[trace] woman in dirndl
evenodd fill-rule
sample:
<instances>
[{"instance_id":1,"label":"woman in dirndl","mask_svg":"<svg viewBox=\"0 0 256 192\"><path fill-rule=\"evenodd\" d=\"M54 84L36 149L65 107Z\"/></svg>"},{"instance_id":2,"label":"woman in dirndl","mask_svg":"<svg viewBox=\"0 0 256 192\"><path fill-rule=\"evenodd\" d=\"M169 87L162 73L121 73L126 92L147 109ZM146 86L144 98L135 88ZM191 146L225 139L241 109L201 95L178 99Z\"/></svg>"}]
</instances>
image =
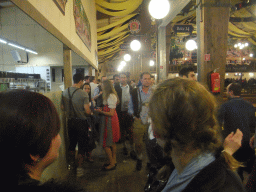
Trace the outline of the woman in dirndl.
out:
<instances>
[{"instance_id":1,"label":"woman in dirndl","mask_svg":"<svg viewBox=\"0 0 256 192\"><path fill-rule=\"evenodd\" d=\"M108 158L108 162L103 165L103 170L107 171L115 169L117 165L116 156L116 142L118 142L120 138L120 131L118 117L116 111L116 105L118 102L118 97L113 85L110 80L105 80L102 85L103 95L103 102L104 106L103 109L98 109L97 111L101 114L102 114L101 118L100 127L100 145L102 145L106 153Z\"/></svg>"}]
</instances>

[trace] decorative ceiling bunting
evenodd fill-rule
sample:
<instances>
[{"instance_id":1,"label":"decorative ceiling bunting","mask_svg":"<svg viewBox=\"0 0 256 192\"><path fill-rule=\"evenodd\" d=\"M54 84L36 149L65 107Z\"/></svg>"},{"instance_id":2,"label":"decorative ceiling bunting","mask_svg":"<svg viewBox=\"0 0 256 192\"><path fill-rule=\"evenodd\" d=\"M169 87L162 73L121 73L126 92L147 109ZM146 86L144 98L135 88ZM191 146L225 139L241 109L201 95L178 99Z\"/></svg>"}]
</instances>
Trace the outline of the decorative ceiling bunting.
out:
<instances>
[{"instance_id":1,"label":"decorative ceiling bunting","mask_svg":"<svg viewBox=\"0 0 256 192\"><path fill-rule=\"evenodd\" d=\"M124 26L114 29L110 32L103 35L97 37L97 40L101 40L106 39L118 33L127 29L128 29L128 24L125 24Z\"/></svg>"},{"instance_id":2,"label":"decorative ceiling bunting","mask_svg":"<svg viewBox=\"0 0 256 192\"><path fill-rule=\"evenodd\" d=\"M100 5L100 6L105 8L107 9L119 11L117 10L125 10L129 8L129 9L135 6L139 6L142 2L142 0L128 0L124 2L116 3L110 3L104 0L96 0L96 4Z\"/></svg>"},{"instance_id":3,"label":"decorative ceiling bunting","mask_svg":"<svg viewBox=\"0 0 256 192\"><path fill-rule=\"evenodd\" d=\"M105 57L111 54L113 54L118 52L122 49L118 49L111 51L111 52L100 55L101 57Z\"/></svg>"},{"instance_id":4,"label":"decorative ceiling bunting","mask_svg":"<svg viewBox=\"0 0 256 192\"><path fill-rule=\"evenodd\" d=\"M104 31L108 29L112 28L121 24L127 21L133 17L137 15L138 14L132 14L130 15L129 15L121 19L116 22L110 24L104 27L97 29L97 34L99 32Z\"/></svg>"},{"instance_id":5,"label":"decorative ceiling bunting","mask_svg":"<svg viewBox=\"0 0 256 192\"><path fill-rule=\"evenodd\" d=\"M139 7L139 5L137 6L134 5L134 6L129 9L128 9L121 11L109 11L103 8L96 4L96 7L97 11L98 11L107 15L114 16L125 16L132 13L133 12ZM142 0L137 0L140 1L142 2Z\"/></svg>"},{"instance_id":6,"label":"decorative ceiling bunting","mask_svg":"<svg viewBox=\"0 0 256 192\"><path fill-rule=\"evenodd\" d=\"M256 31L256 23L252 22L248 22L250 23L242 23L243 26L248 29L254 31Z\"/></svg>"},{"instance_id":7,"label":"decorative ceiling bunting","mask_svg":"<svg viewBox=\"0 0 256 192\"><path fill-rule=\"evenodd\" d=\"M104 46L108 45L107 46L116 44L117 43L123 40L129 36L129 34L122 36L118 38L113 41L110 41L110 42L98 45L99 48L102 49L100 47Z\"/></svg>"},{"instance_id":8,"label":"decorative ceiling bunting","mask_svg":"<svg viewBox=\"0 0 256 192\"><path fill-rule=\"evenodd\" d=\"M114 46L118 43L123 43L122 44L125 42L121 40L123 39L121 39L118 41L107 44L103 44L105 45L98 46L98 50L99 50L103 49L107 47ZM121 41L122 42L120 42L120 41Z\"/></svg>"},{"instance_id":9,"label":"decorative ceiling bunting","mask_svg":"<svg viewBox=\"0 0 256 192\"><path fill-rule=\"evenodd\" d=\"M98 45L104 44L116 39L119 37L123 36L129 33L129 31L120 33L117 35L109 39L102 41L98 41Z\"/></svg>"},{"instance_id":10,"label":"decorative ceiling bunting","mask_svg":"<svg viewBox=\"0 0 256 192\"><path fill-rule=\"evenodd\" d=\"M116 51L114 50L121 49L119 47L121 44L122 43L118 44L110 48L104 50L98 51L98 55L103 55L113 52L111 51Z\"/></svg>"},{"instance_id":11,"label":"decorative ceiling bunting","mask_svg":"<svg viewBox=\"0 0 256 192\"><path fill-rule=\"evenodd\" d=\"M256 45L256 43L252 38L248 38L248 41L253 44Z\"/></svg>"},{"instance_id":12,"label":"decorative ceiling bunting","mask_svg":"<svg viewBox=\"0 0 256 192\"><path fill-rule=\"evenodd\" d=\"M104 44L99 45L98 48L98 49L102 49L107 47L112 46L118 43L128 37L130 35L127 35L121 38L118 38L118 39L110 43Z\"/></svg>"},{"instance_id":13,"label":"decorative ceiling bunting","mask_svg":"<svg viewBox=\"0 0 256 192\"><path fill-rule=\"evenodd\" d=\"M229 23L229 29L241 35L247 35L247 36L251 34L249 33L248 33L240 29L230 22Z\"/></svg>"},{"instance_id":14,"label":"decorative ceiling bunting","mask_svg":"<svg viewBox=\"0 0 256 192\"><path fill-rule=\"evenodd\" d=\"M104 34L106 32L103 31L98 33L97 32L97 36L100 36Z\"/></svg>"},{"instance_id":15,"label":"decorative ceiling bunting","mask_svg":"<svg viewBox=\"0 0 256 192\"><path fill-rule=\"evenodd\" d=\"M228 33L233 36L243 38L247 38L251 36L238 34L233 31L229 29Z\"/></svg>"}]
</instances>

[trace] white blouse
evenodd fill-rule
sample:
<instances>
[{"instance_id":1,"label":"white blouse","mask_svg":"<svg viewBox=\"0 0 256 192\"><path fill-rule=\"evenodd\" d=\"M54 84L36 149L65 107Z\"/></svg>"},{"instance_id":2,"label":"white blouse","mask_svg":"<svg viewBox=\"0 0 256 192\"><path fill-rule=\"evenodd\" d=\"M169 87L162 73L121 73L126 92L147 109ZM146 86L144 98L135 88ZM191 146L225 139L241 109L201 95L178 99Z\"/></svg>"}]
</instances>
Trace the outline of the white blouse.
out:
<instances>
[{"instance_id":1,"label":"white blouse","mask_svg":"<svg viewBox=\"0 0 256 192\"><path fill-rule=\"evenodd\" d=\"M106 100L103 101L103 105L108 105L109 108L112 109L116 108L117 100L117 98L115 94L110 94L106 102Z\"/></svg>"}]
</instances>

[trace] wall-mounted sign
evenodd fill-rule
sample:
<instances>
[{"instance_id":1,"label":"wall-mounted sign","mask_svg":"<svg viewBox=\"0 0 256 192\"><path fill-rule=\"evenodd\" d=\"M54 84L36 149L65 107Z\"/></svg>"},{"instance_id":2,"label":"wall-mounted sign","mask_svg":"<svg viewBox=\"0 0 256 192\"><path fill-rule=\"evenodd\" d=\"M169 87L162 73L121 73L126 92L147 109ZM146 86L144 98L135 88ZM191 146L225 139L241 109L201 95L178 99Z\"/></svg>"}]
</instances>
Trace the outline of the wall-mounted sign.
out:
<instances>
[{"instance_id":1,"label":"wall-mounted sign","mask_svg":"<svg viewBox=\"0 0 256 192\"><path fill-rule=\"evenodd\" d=\"M195 28L191 25L174 25L173 28L174 32L177 33L183 33L187 32L192 33L194 29Z\"/></svg>"},{"instance_id":2,"label":"wall-mounted sign","mask_svg":"<svg viewBox=\"0 0 256 192\"><path fill-rule=\"evenodd\" d=\"M128 28L131 32L132 33L138 33L141 29L141 25L139 21L135 19L133 21L132 19L129 23Z\"/></svg>"},{"instance_id":3,"label":"wall-mounted sign","mask_svg":"<svg viewBox=\"0 0 256 192\"><path fill-rule=\"evenodd\" d=\"M210 61L210 54L205 54L205 61Z\"/></svg>"},{"instance_id":4,"label":"wall-mounted sign","mask_svg":"<svg viewBox=\"0 0 256 192\"><path fill-rule=\"evenodd\" d=\"M75 28L78 35L86 46L91 52L91 30L89 20L86 14L81 0L74 0L74 11L73 11L75 22Z\"/></svg>"}]
</instances>

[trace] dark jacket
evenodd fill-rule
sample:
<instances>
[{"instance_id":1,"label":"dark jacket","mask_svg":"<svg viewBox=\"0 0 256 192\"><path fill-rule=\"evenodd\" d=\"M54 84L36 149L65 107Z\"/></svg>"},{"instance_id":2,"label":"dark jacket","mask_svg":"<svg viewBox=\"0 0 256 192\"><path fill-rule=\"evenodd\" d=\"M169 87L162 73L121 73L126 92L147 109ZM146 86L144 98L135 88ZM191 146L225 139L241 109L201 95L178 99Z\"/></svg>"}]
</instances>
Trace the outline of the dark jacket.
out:
<instances>
[{"instance_id":1,"label":"dark jacket","mask_svg":"<svg viewBox=\"0 0 256 192\"><path fill-rule=\"evenodd\" d=\"M114 87L116 91L120 102L117 104L116 109L117 114L120 114L121 110L122 96L122 89L120 85L120 83L118 83L114 85ZM131 94L132 89L130 85L129 86L130 90L129 90Z\"/></svg>"},{"instance_id":2,"label":"dark jacket","mask_svg":"<svg viewBox=\"0 0 256 192\"><path fill-rule=\"evenodd\" d=\"M223 156L218 156L215 161L214 161L199 172L186 187L182 192L245 192L245 189L239 177L235 172L230 170L227 165ZM145 192L158 192L162 191L167 183L169 177L170 177L171 173L174 169L172 162L168 162L169 167L170 165L169 172L167 168L164 175L167 175L167 178L160 181L151 178L151 182L152 184L147 183L147 184L145 188Z\"/></svg>"},{"instance_id":3,"label":"dark jacket","mask_svg":"<svg viewBox=\"0 0 256 192\"><path fill-rule=\"evenodd\" d=\"M224 157L221 156L218 158L213 162L199 172L195 177L187 186L183 191L184 192L208 192L212 191L217 192L245 192L245 188L244 188L240 178L239 177L236 173L228 169L225 161Z\"/></svg>"},{"instance_id":4,"label":"dark jacket","mask_svg":"<svg viewBox=\"0 0 256 192\"><path fill-rule=\"evenodd\" d=\"M221 126L224 122L224 126L223 137L226 138L231 132L235 132L238 128L242 131L243 135L242 145L245 143L249 144L250 136L250 132L254 132L255 126L255 109L251 103L242 99L243 98L234 98L224 103L220 108L218 118L220 124Z\"/></svg>"},{"instance_id":5,"label":"dark jacket","mask_svg":"<svg viewBox=\"0 0 256 192\"><path fill-rule=\"evenodd\" d=\"M133 104L134 115L133 113L133 115L138 118L140 118L140 111L139 107L138 92L138 88L134 88L131 92L131 96Z\"/></svg>"}]
</instances>

